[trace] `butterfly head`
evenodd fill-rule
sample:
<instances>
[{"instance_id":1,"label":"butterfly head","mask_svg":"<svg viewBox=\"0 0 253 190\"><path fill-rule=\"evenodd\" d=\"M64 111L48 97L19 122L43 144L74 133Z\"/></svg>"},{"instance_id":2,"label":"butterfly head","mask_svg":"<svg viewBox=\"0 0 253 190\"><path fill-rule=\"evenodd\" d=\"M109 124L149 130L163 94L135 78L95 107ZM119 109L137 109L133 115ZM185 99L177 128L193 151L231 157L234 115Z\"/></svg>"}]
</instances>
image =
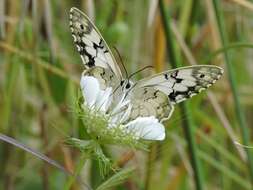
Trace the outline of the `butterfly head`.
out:
<instances>
[{"instance_id":1,"label":"butterfly head","mask_svg":"<svg viewBox=\"0 0 253 190\"><path fill-rule=\"evenodd\" d=\"M125 92L129 91L129 89L133 86L133 82L127 79L126 80L122 80L120 84L121 87L123 92Z\"/></svg>"}]
</instances>

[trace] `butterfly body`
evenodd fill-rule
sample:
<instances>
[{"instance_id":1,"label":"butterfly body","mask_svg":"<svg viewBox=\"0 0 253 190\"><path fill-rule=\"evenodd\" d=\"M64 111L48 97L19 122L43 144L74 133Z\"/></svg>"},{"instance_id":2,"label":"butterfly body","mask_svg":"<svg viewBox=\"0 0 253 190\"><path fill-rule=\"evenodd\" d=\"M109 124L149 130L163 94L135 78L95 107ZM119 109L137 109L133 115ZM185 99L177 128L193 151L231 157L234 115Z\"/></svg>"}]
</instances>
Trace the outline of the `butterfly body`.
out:
<instances>
[{"instance_id":1,"label":"butterfly body","mask_svg":"<svg viewBox=\"0 0 253 190\"><path fill-rule=\"evenodd\" d=\"M110 105L106 112L112 115L117 115L118 120L124 123L127 123L137 119L137 118L154 117L160 122L169 119L174 109L174 105L188 99L214 84L221 76L223 72L223 69L219 67L210 65L200 65L184 67L166 71L134 82L129 79L123 77L114 57L105 41L98 30L85 14L76 8L71 8L70 13L70 27L75 44L86 69L83 73L82 77L92 77L97 80L99 84L99 88L103 91L110 89L111 91L110 97L112 98Z\"/></svg>"}]
</instances>

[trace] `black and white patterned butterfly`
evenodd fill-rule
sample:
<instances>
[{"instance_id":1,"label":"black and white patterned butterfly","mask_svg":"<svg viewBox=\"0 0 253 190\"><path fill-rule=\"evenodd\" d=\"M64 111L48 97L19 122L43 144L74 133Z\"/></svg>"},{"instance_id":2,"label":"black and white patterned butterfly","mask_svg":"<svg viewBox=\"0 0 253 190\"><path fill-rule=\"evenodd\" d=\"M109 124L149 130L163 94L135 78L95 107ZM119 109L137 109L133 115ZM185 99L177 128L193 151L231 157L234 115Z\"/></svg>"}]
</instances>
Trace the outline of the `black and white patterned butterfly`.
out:
<instances>
[{"instance_id":1,"label":"black and white patterned butterfly","mask_svg":"<svg viewBox=\"0 0 253 190\"><path fill-rule=\"evenodd\" d=\"M150 125L142 121L146 118L155 118L155 122L151 122L152 125L162 129L159 133L164 133L164 129L161 128L161 122L168 119L172 114L175 104L179 103L195 95L214 84L222 75L223 69L219 67L210 65L202 65L183 67L177 69L166 71L138 81L133 82L123 77L114 57L105 41L97 29L85 14L76 8L71 8L70 13L70 28L77 49L86 68L82 76L81 85L84 90L84 95L86 100L90 106L95 105L102 107L105 112L115 116L117 122L125 123L131 127L131 122L139 123L139 129L141 124L146 125ZM160 140L164 138L164 134L161 135L156 136L146 137L146 139L151 139ZM152 126L147 126L149 130L143 129L143 131L153 133ZM110 95L111 99L107 99ZM142 134L142 138L146 136ZM93 80L95 78L97 82Z\"/></svg>"}]
</instances>

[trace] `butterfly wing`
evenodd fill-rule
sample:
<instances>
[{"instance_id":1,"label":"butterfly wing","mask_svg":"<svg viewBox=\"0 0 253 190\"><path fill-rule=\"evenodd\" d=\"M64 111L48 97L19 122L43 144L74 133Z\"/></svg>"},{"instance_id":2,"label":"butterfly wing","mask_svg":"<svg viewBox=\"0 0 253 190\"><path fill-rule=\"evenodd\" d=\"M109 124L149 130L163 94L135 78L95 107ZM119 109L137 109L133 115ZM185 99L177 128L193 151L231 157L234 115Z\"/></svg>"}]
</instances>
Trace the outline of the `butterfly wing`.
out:
<instances>
[{"instance_id":1,"label":"butterfly wing","mask_svg":"<svg viewBox=\"0 0 253 190\"><path fill-rule=\"evenodd\" d=\"M222 75L223 71L220 67L208 65L199 65L197 66L184 67L172 70L167 71L141 80L136 83L129 91L127 96L131 99L131 103L133 104L133 107L131 119L142 115L149 116L155 116L160 120L164 120L168 119L171 115L173 111L173 105L181 102L197 94L203 90L209 87L217 81Z\"/></svg>"},{"instance_id":2,"label":"butterfly wing","mask_svg":"<svg viewBox=\"0 0 253 190\"><path fill-rule=\"evenodd\" d=\"M154 116L160 121L168 119L171 115L174 109L174 107L170 102L166 94L152 86L146 86L138 88L133 88L130 99L131 99L132 110L130 115L129 120L133 120L139 117L145 117Z\"/></svg>"},{"instance_id":3,"label":"butterfly wing","mask_svg":"<svg viewBox=\"0 0 253 190\"><path fill-rule=\"evenodd\" d=\"M113 73L121 80L122 76L120 69L117 64L108 46L96 27L94 25L85 14L76 8L70 8L70 28L75 44L83 62L87 69L96 66L102 67L103 68L108 69Z\"/></svg>"},{"instance_id":4,"label":"butterfly wing","mask_svg":"<svg viewBox=\"0 0 253 190\"><path fill-rule=\"evenodd\" d=\"M84 76L91 76L97 79L99 83L101 91L102 90L104 90L109 87L112 87L112 89L116 89L118 85L119 87L120 81L118 79L111 70L98 66L94 66L96 67L93 67L84 71L82 74Z\"/></svg>"}]
</instances>

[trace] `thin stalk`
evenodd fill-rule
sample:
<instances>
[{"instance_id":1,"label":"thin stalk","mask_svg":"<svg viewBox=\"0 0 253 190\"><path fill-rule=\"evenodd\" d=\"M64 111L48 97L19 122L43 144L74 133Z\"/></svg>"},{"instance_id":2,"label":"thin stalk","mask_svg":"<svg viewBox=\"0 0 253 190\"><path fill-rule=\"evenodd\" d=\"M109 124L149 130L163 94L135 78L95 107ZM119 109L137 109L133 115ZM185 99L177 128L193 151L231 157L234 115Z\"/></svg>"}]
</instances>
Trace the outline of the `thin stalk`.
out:
<instances>
[{"instance_id":1,"label":"thin stalk","mask_svg":"<svg viewBox=\"0 0 253 190\"><path fill-rule=\"evenodd\" d=\"M0 39L4 39L4 38L6 34L5 33L6 28L5 27L5 20L4 16L5 18L4 12L5 14L5 0L0 0Z\"/></svg>"},{"instance_id":2,"label":"thin stalk","mask_svg":"<svg viewBox=\"0 0 253 190\"><path fill-rule=\"evenodd\" d=\"M146 172L145 185L145 189L148 190L152 189L152 174L154 173L153 169L155 164L155 160L157 149L157 144L152 144L150 150L148 157L148 159L146 165L147 170Z\"/></svg>"},{"instance_id":3,"label":"thin stalk","mask_svg":"<svg viewBox=\"0 0 253 190\"><path fill-rule=\"evenodd\" d=\"M47 132L47 128L45 120L45 113L47 110L47 106L48 105L44 104L41 109L39 116L40 131L40 135L43 143L43 148L45 149L47 148L49 144ZM49 169L47 165L45 164L43 164L42 167L42 175L41 173L43 184L43 189L48 190L49 190ZM48 153L46 153L46 156L48 156Z\"/></svg>"},{"instance_id":4,"label":"thin stalk","mask_svg":"<svg viewBox=\"0 0 253 190\"><path fill-rule=\"evenodd\" d=\"M250 141L249 131L247 127L242 107L240 105L239 97L237 89L237 84L236 84L234 72L231 61L228 51L224 51L225 62L226 64L229 80L232 91L234 102L235 109L237 118L242 132L242 136L243 144L247 146L249 145ZM220 1L218 0L213 0L214 10L216 15L217 21L218 26L223 46L226 47L228 43L228 38L226 34L225 25L223 15L221 9ZM252 186L253 184L253 160L252 153L250 149L246 149L246 151L248 159L248 163L251 181Z\"/></svg>"},{"instance_id":5,"label":"thin stalk","mask_svg":"<svg viewBox=\"0 0 253 190\"><path fill-rule=\"evenodd\" d=\"M202 190L204 182L202 177L203 175L201 171L201 164L197 154L197 145L194 136L195 136L194 123L192 119L192 116L188 106L187 103L183 103L180 107L182 114L183 115L187 115L187 117L183 119L183 128L187 142L188 146L190 159L191 163L194 173L194 178L195 182L196 190Z\"/></svg>"},{"instance_id":6,"label":"thin stalk","mask_svg":"<svg viewBox=\"0 0 253 190\"><path fill-rule=\"evenodd\" d=\"M21 50L9 44L4 42L0 42L0 48L3 48L5 52L6 51L10 53L14 54L21 57L22 58L27 60L27 61L23 63L32 64L36 64L48 72L53 73L53 74L68 80L72 81L74 84L79 85L79 80L75 79L75 78L70 76L64 71L49 63L31 54Z\"/></svg>"},{"instance_id":7,"label":"thin stalk","mask_svg":"<svg viewBox=\"0 0 253 190\"><path fill-rule=\"evenodd\" d=\"M71 175L73 174L68 171L62 166L57 162L51 159L44 154L40 153L42 152L36 151L37 150L31 148L24 144L23 144L20 142L11 137L5 135L1 133L0 134L0 141L3 141L14 146L23 150L29 153L42 160L55 167L67 175L73 176Z\"/></svg>"},{"instance_id":8,"label":"thin stalk","mask_svg":"<svg viewBox=\"0 0 253 190\"><path fill-rule=\"evenodd\" d=\"M193 121L191 115L183 120L183 128L188 145L191 164L194 172L194 177L195 185L197 190L202 190L203 188L203 181L200 166L200 162L197 156L197 147L194 136L194 132L193 130L194 126ZM176 49L174 44L171 30L169 17L164 4L163 0L159 0L159 4L161 15L163 21L166 38L167 44L167 48L171 63L172 67L174 68L179 67L180 63L177 58ZM186 104L182 104L181 109L182 115L189 114L191 113L188 111L188 107Z\"/></svg>"},{"instance_id":9,"label":"thin stalk","mask_svg":"<svg viewBox=\"0 0 253 190\"><path fill-rule=\"evenodd\" d=\"M191 42L190 41L193 31L193 27L194 23L196 20L199 12L200 4L199 0L193 0L191 9L191 13L189 21L189 24L186 32L186 36L183 37L185 37L187 42Z\"/></svg>"},{"instance_id":10,"label":"thin stalk","mask_svg":"<svg viewBox=\"0 0 253 190\"><path fill-rule=\"evenodd\" d=\"M224 163L219 161L203 151L199 149L197 150L199 158L200 159L211 167L215 169L220 173L226 174L225 175L227 180L229 180L233 185L237 185L237 184L243 187L242 189L246 190L246 189L250 190L251 189L250 185L251 186L249 181L236 172L236 168L230 168L224 165ZM174 134L172 139L177 139L177 144L185 146L184 145L186 144L185 139L182 138ZM222 156L223 158L223 153L219 156ZM227 164L227 159L226 162ZM235 187L234 189L236 189Z\"/></svg>"},{"instance_id":11,"label":"thin stalk","mask_svg":"<svg viewBox=\"0 0 253 190\"><path fill-rule=\"evenodd\" d=\"M240 185L244 190L249 190L251 189L250 184L249 182L232 170L230 170L222 163L221 163L215 159L209 156L204 152L200 150L198 150L198 154L201 159L205 162L209 164L211 166L216 169L220 172L226 175L226 177L230 180L228 181L233 181Z\"/></svg>"},{"instance_id":12,"label":"thin stalk","mask_svg":"<svg viewBox=\"0 0 253 190\"><path fill-rule=\"evenodd\" d=\"M207 64L213 60L214 58L222 53L226 52L227 50L239 48L253 48L253 44L252 43L240 42L236 42L232 43L226 44L226 46L221 47L223 48L218 49L208 56L202 63L203 64Z\"/></svg>"},{"instance_id":13,"label":"thin stalk","mask_svg":"<svg viewBox=\"0 0 253 190\"><path fill-rule=\"evenodd\" d=\"M181 12L179 19L179 28L181 35L185 37L189 28L190 28L189 26L191 17L192 13L193 0L186 0L188 1L183 1L182 6L182 8L180 12Z\"/></svg>"},{"instance_id":14,"label":"thin stalk","mask_svg":"<svg viewBox=\"0 0 253 190\"><path fill-rule=\"evenodd\" d=\"M172 32L170 28L169 19L169 17L164 4L163 0L159 0L159 6L162 20L164 27L165 34L166 38L167 48L167 52L171 62L172 67L175 68L177 67L177 64L178 62L176 58L175 49L174 44L171 39L172 39Z\"/></svg>"},{"instance_id":15,"label":"thin stalk","mask_svg":"<svg viewBox=\"0 0 253 190\"><path fill-rule=\"evenodd\" d=\"M82 155L75 169L74 175L70 176L65 185L64 186L64 190L68 190L71 189L72 186L75 180L79 178L78 177L81 171L85 164L87 159L83 156Z\"/></svg>"}]
</instances>

